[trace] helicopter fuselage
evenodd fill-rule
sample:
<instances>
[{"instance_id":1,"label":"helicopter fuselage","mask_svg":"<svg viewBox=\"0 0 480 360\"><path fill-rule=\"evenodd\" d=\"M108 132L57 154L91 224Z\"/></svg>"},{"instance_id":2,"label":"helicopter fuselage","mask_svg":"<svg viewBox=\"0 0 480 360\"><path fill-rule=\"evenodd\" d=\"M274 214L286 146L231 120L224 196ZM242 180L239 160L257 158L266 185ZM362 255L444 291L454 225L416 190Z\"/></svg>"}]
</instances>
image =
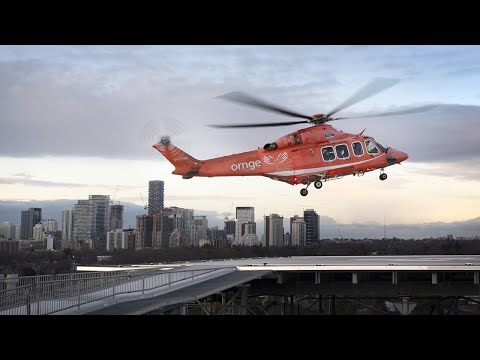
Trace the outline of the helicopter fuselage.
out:
<instances>
[{"instance_id":1,"label":"helicopter fuselage","mask_svg":"<svg viewBox=\"0 0 480 360\"><path fill-rule=\"evenodd\" d=\"M293 185L300 184L309 184L316 181L324 181L350 175L362 175L367 172L400 163L409 157L406 153L383 145L371 137L365 136L361 133L356 135L339 131L327 124L323 124L302 129L286 135L256 150L205 160L197 160L174 146L168 141L161 141L153 146L165 156L175 167L173 174L182 175L182 178L228 176L264 176Z\"/></svg>"}]
</instances>

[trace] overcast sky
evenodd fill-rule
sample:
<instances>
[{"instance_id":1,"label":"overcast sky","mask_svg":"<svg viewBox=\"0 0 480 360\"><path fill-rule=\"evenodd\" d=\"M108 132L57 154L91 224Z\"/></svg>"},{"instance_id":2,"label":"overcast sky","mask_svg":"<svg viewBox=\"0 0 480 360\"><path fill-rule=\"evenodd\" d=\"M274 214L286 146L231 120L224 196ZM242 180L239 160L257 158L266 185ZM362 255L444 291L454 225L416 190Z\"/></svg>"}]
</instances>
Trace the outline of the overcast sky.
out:
<instances>
[{"instance_id":1,"label":"overcast sky","mask_svg":"<svg viewBox=\"0 0 480 360\"><path fill-rule=\"evenodd\" d=\"M257 219L274 212L288 218L311 207L343 224L363 222L413 223L461 221L479 217L480 179L480 46L222 46L0 46L0 200L27 200L84 199L90 194L114 194L118 184L115 200L142 203L140 193L147 199L148 180L165 180L165 205L192 208L197 215L214 212L222 219L234 205L230 216L235 217L235 206L254 206ZM254 129L211 129L206 124L225 124L237 122L287 121L291 118L244 107L214 98L230 91L243 91L306 114L327 113L375 77L401 79L398 84L339 113L344 116L387 111L430 104L442 104L431 111L413 115L344 120L331 123L337 129L353 133L362 131L389 146L407 152L410 157L405 163L387 168L388 180L380 182L377 170L359 178L351 176L328 182L320 190L310 187L308 197L300 197L300 188L261 177L183 179L171 174L173 167L151 146L164 134L170 135L172 142L196 158L203 159L252 150L302 127L302 125Z\"/></svg>"}]
</instances>

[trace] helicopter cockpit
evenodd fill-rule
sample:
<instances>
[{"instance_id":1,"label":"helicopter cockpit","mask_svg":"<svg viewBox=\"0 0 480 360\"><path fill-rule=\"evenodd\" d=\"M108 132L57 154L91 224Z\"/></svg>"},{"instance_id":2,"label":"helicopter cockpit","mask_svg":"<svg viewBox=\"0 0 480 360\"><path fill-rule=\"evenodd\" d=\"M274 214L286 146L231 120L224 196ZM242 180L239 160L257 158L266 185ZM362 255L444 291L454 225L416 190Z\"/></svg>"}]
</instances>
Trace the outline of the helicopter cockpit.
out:
<instances>
[{"instance_id":1,"label":"helicopter cockpit","mask_svg":"<svg viewBox=\"0 0 480 360\"><path fill-rule=\"evenodd\" d=\"M369 154L378 154L379 152L378 147L382 152L386 153L388 149L388 147L384 145L379 141L367 136L365 136L365 143L366 149Z\"/></svg>"}]
</instances>

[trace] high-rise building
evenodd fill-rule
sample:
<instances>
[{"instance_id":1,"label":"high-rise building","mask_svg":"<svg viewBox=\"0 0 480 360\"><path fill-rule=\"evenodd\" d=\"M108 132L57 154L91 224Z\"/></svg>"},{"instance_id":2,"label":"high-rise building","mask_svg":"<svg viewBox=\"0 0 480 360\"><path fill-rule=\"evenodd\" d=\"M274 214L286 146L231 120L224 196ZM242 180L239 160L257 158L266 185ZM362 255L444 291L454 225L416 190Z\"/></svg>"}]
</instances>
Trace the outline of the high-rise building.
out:
<instances>
[{"instance_id":1,"label":"high-rise building","mask_svg":"<svg viewBox=\"0 0 480 360\"><path fill-rule=\"evenodd\" d=\"M136 230L134 229L123 229L122 241L124 245L125 243L127 247L127 249L135 249Z\"/></svg>"},{"instance_id":2,"label":"high-rise building","mask_svg":"<svg viewBox=\"0 0 480 360\"><path fill-rule=\"evenodd\" d=\"M292 225L293 221L298 220L302 220L303 222L304 218L302 217L297 216L299 215L295 215L292 217L290 217L290 234L292 234Z\"/></svg>"},{"instance_id":3,"label":"high-rise building","mask_svg":"<svg viewBox=\"0 0 480 360\"><path fill-rule=\"evenodd\" d=\"M96 224L97 214L97 204L88 200L78 200L77 204L74 205L73 212L73 240L76 241L87 242L88 240L92 241L97 238L97 228Z\"/></svg>"},{"instance_id":4,"label":"high-rise building","mask_svg":"<svg viewBox=\"0 0 480 360\"><path fill-rule=\"evenodd\" d=\"M187 209L175 207L170 207L172 214L173 225L175 232L175 236L170 238L170 246L193 246L192 235L192 227L194 211L193 209Z\"/></svg>"},{"instance_id":5,"label":"high-rise building","mask_svg":"<svg viewBox=\"0 0 480 360\"><path fill-rule=\"evenodd\" d=\"M107 251L111 251L115 249L126 249L128 248L128 244L126 243L126 239L125 237L122 229L116 229L108 232L107 234L106 249Z\"/></svg>"},{"instance_id":6,"label":"high-rise building","mask_svg":"<svg viewBox=\"0 0 480 360\"><path fill-rule=\"evenodd\" d=\"M68 241L72 241L73 239L73 224L74 220L73 215L73 209L63 209L62 214L62 236L63 240Z\"/></svg>"},{"instance_id":7,"label":"high-rise building","mask_svg":"<svg viewBox=\"0 0 480 360\"><path fill-rule=\"evenodd\" d=\"M41 222L44 232L54 232L58 230L58 223L56 220L52 219L42 219Z\"/></svg>"},{"instance_id":8,"label":"high-rise building","mask_svg":"<svg viewBox=\"0 0 480 360\"><path fill-rule=\"evenodd\" d=\"M174 229L174 222L173 220L174 214L170 208L164 208L160 214L153 214L153 224L152 247L157 248L165 248L169 247L170 236Z\"/></svg>"},{"instance_id":9,"label":"high-rise building","mask_svg":"<svg viewBox=\"0 0 480 360\"><path fill-rule=\"evenodd\" d=\"M296 218L291 218L291 220L294 219L291 223L291 246L297 246L301 247L305 246L306 242L306 224L302 217L298 217Z\"/></svg>"},{"instance_id":10,"label":"high-rise building","mask_svg":"<svg viewBox=\"0 0 480 360\"><path fill-rule=\"evenodd\" d=\"M21 224L16 224L15 227L15 240L20 240L21 238Z\"/></svg>"},{"instance_id":11,"label":"high-rise building","mask_svg":"<svg viewBox=\"0 0 480 360\"><path fill-rule=\"evenodd\" d=\"M318 244L319 238L319 217L317 213L316 213L314 209L305 209L304 212L304 221L306 225L306 246L310 246Z\"/></svg>"},{"instance_id":12,"label":"high-rise building","mask_svg":"<svg viewBox=\"0 0 480 360\"><path fill-rule=\"evenodd\" d=\"M230 245L235 242L236 223L236 221L234 220L226 220L225 223L224 227L226 239L227 243Z\"/></svg>"},{"instance_id":13,"label":"high-rise building","mask_svg":"<svg viewBox=\"0 0 480 360\"><path fill-rule=\"evenodd\" d=\"M44 239L44 231L43 227L41 223L37 223L33 228L32 235L33 235L33 239L37 242L43 241Z\"/></svg>"},{"instance_id":14,"label":"high-rise building","mask_svg":"<svg viewBox=\"0 0 480 360\"><path fill-rule=\"evenodd\" d=\"M16 227L13 223L7 222L0 224L0 239L3 240L15 240L15 233Z\"/></svg>"},{"instance_id":15,"label":"high-rise building","mask_svg":"<svg viewBox=\"0 0 480 360\"><path fill-rule=\"evenodd\" d=\"M33 226L40 222L42 218L42 208L30 208L27 210L21 212L21 240L27 240L32 238L33 234Z\"/></svg>"},{"instance_id":16,"label":"high-rise building","mask_svg":"<svg viewBox=\"0 0 480 360\"><path fill-rule=\"evenodd\" d=\"M207 232L208 240L209 245L215 247L223 247L227 246L226 235L226 231L220 229L216 226L212 228L208 228Z\"/></svg>"},{"instance_id":17,"label":"high-rise building","mask_svg":"<svg viewBox=\"0 0 480 360\"><path fill-rule=\"evenodd\" d=\"M264 235L265 242L265 246L284 246L284 234L283 221L283 217L276 214L272 214L268 216L264 216L265 222L265 237Z\"/></svg>"},{"instance_id":18,"label":"high-rise building","mask_svg":"<svg viewBox=\"0 0 480 360\"><path fill-rule=\"evenodd\" d=\"M162 209L164 208L164 181L158 180L149 181L148 204L148 214L151 215L156 214L160 214Z\"/></svg>"},{"instance_id":19,"label":"high-rise building","mask_svg":"<svg viewBox=\"0 0 480 360\"><path fill-rule=\"evenodd\" d=\"M235 233L235 244L242 245L256 245L256 225L254 219L254 207L236 207L236 220L237 218Z\"/></svg>"},{"instance_id":20,"label":"high-rise building","mask_svg":"<svg viewBox=\"0 0 480 360\"><path fill-rule=\"evenodd\" d=\"M89 201L97 205L96 220L96 224L97 238L101 240L106 240L106 235L108 231L110 216L110 195L89 195ZM95 246L95 248L101 248L101 246Z\"/></svg>"},{"instance_id":21,"label":"high-rise building","mask_svg":"<svg viewBox=\"0 0 480 360\"><path fill-rule=\"evenodd\" d=\"M111 204L110 209L109 230L123 229L123 214L124 206L122 205L112 205Z\"/></svg>"},{"instance_id":22,"label":"high-rise building","mask_svg":"<svg viewBox=\"0 0 480 360\"><path fill-rule=\"evenodd\" d=\"M197 247L207 243L208 243L208 238L207 234L208 226L208 221L206 217L207 216L193 216L192 223L192 245Z\"/></svg>"},{"instance_id":23,"label":"high-rise building","mask_svg":"<svg viewBox=\"0 0 480 360\"><path fill-rule=\"evenodd\" d=\"M143 214L145 215L139 215L136 217L137 221L136 232L137 230L135 249L152 248L152 241L153 225L152 216Z\"/></svg>"}]
</instances>

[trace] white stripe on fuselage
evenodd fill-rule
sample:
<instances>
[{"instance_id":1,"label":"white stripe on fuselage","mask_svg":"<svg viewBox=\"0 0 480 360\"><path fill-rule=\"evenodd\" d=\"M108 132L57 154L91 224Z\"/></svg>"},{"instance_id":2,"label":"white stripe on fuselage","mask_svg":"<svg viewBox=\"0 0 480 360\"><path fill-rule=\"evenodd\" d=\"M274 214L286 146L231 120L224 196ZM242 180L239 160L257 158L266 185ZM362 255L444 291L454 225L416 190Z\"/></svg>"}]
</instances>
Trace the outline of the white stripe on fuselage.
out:
<instances>
[{"instance_id":1,"label":"white stripe on fuselage","mask_svg":"<svg viewBox=\"0 0 480 360\"><path fill-rule=\"evenodd\" d=\"M283 176L298 175L302 175L311 173L315 173L324 172L330 170L342 168L362 164L374 160L384 155L385 154L380 155L370 159L357 162L338 165L329 166L316 168L312 168L297 170L293 170L281 171L270 173L266 173L266 175Z\"/></svg>"}]
</instances>

